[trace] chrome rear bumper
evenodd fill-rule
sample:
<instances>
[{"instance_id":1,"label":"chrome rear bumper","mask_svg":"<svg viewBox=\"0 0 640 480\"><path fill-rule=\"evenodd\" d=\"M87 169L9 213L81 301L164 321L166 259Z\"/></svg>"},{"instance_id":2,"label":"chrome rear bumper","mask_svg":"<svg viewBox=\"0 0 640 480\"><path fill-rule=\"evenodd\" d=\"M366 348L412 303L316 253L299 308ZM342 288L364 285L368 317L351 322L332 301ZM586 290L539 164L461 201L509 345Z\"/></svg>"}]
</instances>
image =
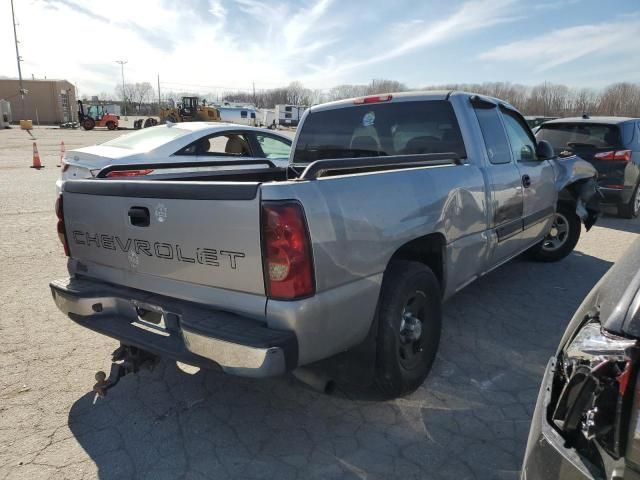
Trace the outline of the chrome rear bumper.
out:
<instances>
[{"instance_id":1,"label":"chrome rear bumper","mask_svg":"<svg viewBox=\"0 0 640 480\"><path fill-rule=\"evenodd\" d=\"M54 300L59 309L78 324L116 339L124 344L138 347L155 354L206 368L220 368L228 374L251 377L265 377L278 375L297 367L297 339L292 331L268 329L265 324L254 319L212 309L201 305L160 296L143 291L119 287L90 279L67 278L51 282L50 286Z\"/></svg>"}]
</instances>

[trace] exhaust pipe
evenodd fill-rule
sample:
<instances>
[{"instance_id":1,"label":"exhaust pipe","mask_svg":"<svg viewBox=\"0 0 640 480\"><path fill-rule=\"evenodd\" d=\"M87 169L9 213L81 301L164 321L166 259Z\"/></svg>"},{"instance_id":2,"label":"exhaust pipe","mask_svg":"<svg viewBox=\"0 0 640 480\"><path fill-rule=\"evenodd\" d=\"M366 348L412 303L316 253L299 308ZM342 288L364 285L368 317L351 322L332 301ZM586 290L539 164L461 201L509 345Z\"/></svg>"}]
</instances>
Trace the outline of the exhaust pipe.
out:
<instances>
[{"instance_id":1,"label":"exhaust pipe","mask_svg":"<svg viewBox=\"0 0 640 480\"><path fill-rule=\"evenodd\" d=\"M292 373L296 379L317 391L324 394L331 395L335 390L335 381L325 373L303 367L294 369Z\"/></svg>"}]
</instances>

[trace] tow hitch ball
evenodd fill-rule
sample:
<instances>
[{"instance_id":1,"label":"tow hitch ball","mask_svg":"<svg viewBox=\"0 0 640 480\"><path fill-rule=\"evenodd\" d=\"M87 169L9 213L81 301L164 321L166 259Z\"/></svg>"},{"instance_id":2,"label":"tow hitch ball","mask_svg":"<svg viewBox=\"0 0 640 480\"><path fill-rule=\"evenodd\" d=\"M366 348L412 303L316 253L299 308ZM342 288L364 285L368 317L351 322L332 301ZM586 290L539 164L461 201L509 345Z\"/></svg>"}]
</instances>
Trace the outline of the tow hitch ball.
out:
<instances>
[{"instance_id":1,"label":"tow hitch ball","mask_svg":"<svg viewBox=\"0 0 640 480\"><path fill-rule=\"evenodd\" d=\"M112 362L109 377L102 371L98 371L95 375L95 379L97 383L93 386L93 392L95 392L94 405L98 398L106 396L108 390L114 387L122 377L130 373L137 373L142 366L146 367L151 371L158 362L159 358L155 355L132 346L122 345L112 353Z\"/></svg>"}]
</instances>

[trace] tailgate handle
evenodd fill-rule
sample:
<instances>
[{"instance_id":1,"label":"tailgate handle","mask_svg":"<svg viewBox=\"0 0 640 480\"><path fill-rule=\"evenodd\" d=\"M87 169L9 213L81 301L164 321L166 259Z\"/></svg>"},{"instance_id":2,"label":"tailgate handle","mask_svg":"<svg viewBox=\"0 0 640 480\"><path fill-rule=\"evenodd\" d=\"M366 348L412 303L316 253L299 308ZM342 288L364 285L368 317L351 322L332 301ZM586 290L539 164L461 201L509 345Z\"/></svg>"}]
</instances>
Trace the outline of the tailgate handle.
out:
<instances>
[{"instance_id":1,"label":"tailgate handle","mask_svg":"<svg viewBox=\"0 0 640 480\"><path fill-rule=\"evenodd\" d=\"M130 222L133 226L142 227L146 227L150 225L150 216L148 208L144 207L140 207L134 206L129 209L128 214Z\"/></svg>"}]
</instances>

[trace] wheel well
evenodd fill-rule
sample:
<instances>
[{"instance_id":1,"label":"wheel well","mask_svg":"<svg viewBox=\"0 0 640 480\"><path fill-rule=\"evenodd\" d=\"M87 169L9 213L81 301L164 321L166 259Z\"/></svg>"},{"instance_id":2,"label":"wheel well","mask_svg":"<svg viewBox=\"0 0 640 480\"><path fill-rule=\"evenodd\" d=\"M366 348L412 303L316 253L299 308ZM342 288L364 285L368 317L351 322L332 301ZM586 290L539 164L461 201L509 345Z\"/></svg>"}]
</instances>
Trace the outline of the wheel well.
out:
<instances>
[{"instance_id":1,"label":"wheel well","mask_svg":"<svg viewBox=\"0 0 640 480\"><path fill-rule=\"evenodd\" d=\"M416 261L424 264L430 268L436 276L444 293L445 286L444 253L446 242L444 236L438 232L417 238L401 246L392 256L390 261L399 260Z\"/></svg>"}]
</instances>

